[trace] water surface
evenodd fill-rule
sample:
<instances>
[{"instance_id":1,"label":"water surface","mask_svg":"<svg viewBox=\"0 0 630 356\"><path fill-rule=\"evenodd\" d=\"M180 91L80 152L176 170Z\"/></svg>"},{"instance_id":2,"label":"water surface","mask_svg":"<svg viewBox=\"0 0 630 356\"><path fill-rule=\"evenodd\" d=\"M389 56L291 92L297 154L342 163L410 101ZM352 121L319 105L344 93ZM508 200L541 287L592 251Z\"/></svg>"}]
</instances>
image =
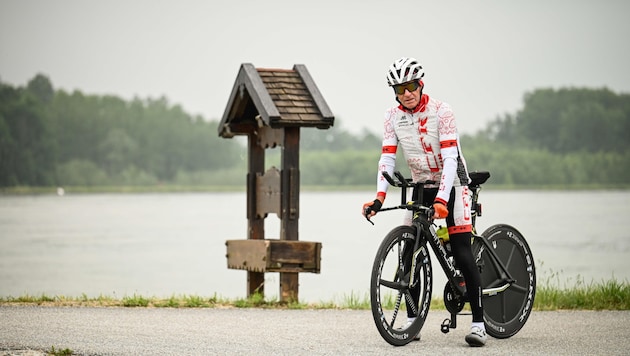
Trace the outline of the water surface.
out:
<instances>
[{"instance_id":1,"label":"water surface","mask_svg":"<svg viewBox=\"0 0 630 356\"><path fill-rule=\"evenodd\" d=\"M96 297L100 295L118 297L133 295L164 297L183 294L232 298L246 296L246 272L227 268L225 240L246 239L246 193L234 193L100 194L17 196L0 196L0 296L53 295ZM630 231L628 221L630 214L630 191L499 191L483 190L481 194L484 215L477 220L480 232L497 223L507 223L516 227L529 241L537 266L539 283L548 278L570 287L577 281L596 282L609 279L630 280ZM389 230L402 221L401 212L380 213L374 220L375 226L369 225L360 214L361 203L373 199L374 192L302 192L300 196L299 240L322 242L321 274L300 273L300 301L341 301L352 293L361 297L367 296L373 259L381 239ZM265 221L266 238L279 238L280 221L273 213ZM278 273L266 273L266 296L278 296ZM434 295L441 295L445 281L442 271L435 268ZM394 190L385 205L398 203Z\"/></svg>"}]
</instances>

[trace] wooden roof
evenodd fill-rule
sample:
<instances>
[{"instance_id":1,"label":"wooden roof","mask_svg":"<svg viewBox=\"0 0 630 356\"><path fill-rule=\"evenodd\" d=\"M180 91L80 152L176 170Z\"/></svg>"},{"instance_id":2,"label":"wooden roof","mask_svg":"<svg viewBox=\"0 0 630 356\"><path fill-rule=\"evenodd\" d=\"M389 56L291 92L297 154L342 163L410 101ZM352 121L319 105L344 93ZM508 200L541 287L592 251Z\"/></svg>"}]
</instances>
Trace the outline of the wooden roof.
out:
<instances>
[{"instance_id":1,"label":"wooden roof","mask_svg":"<svg viewBox=\"0 0 630 356\"><path fill-rule=\"evenodd\" d=\"M279 69L255 68L252 64L244 63L240 69L235 82L226 108L218 129L219 137L231 137L236 134L245 134L251 132L258 126L268 126L272 128L293 127L315 127L326 130L334 124L334 117L310 75L305 66L297 64L291 69Z\"/></svg>"}]
</instances>

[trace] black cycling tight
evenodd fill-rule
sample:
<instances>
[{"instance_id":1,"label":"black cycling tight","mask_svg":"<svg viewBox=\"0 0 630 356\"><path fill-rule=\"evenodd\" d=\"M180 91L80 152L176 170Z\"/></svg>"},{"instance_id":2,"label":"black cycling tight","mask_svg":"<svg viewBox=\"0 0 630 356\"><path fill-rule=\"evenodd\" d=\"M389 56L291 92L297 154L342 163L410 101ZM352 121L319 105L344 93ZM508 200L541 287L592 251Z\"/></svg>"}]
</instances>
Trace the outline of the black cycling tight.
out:
<instances>
[{"instance_id":1,"label":"black cycling tight","mask_svg":"<svg viewBox=\"0 0 630 356\"><path fill-rule=\"evenodd\" d=\"M481 277L473 256L471 248L471 241L472 233L466 233L450 234L450 244L456 266L463 274L466 284L466 289L471 308L473 318L472 322L483 322L483 313L481 293Z\"/></svg>"}]
</instances>

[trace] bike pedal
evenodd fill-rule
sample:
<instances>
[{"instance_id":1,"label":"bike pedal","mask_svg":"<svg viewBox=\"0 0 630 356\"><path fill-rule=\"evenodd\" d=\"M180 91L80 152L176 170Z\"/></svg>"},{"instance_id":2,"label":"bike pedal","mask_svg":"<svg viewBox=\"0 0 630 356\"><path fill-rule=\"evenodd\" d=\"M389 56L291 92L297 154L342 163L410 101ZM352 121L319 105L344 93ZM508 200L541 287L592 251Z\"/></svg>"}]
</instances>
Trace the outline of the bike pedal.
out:
<instances>
[{"instance_id":1,"label":"bike pedal","mask_svg":"<svg viewBox=\"0 0 630 356\"><path fill-rule=\"evenodd\" d=\"M451 322L450 319L445 319L441 325L441 329L442 333L446 334L447 333L450 331L450 326Z\"/></svg>"}]
</instances>

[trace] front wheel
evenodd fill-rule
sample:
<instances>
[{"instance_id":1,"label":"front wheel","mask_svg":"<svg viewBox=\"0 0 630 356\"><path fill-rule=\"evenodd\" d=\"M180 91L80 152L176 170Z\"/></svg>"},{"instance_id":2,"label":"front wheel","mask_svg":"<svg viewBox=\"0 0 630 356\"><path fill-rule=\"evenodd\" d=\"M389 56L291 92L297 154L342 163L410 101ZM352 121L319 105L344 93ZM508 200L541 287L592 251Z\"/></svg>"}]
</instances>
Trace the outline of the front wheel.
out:
<instances>
[{"instance_id":1,"label":"front wheel","mask_svg":"<svg viewBox=\"0 0 630 356\"><path fill-rule=\"evenodd\" d=\"M394 346L402 346L412 341L419 333L426 319L431 302L432 280L432 273L430 257L425 242L415 248L416 232L416 226L399 226L388 233L382 242L375 257L371 275L370 294L372 314L378 331L385 341ZM407 326L408 317L415 317L415 321Z\"/></svg>"},{"instance_id":2,"label":"front wheel","mask_svg":"<svg viewBox=\"0 0 630 356\"><path fill-rule=\"evenodd\" d=\"M473 246L473 253L480 271L484 295L483 303L485 324L487 333L496 338L507 338L513 336L523 327L529 316L533 306L536 288L536 277L534 261L531 251L526 241L519 231L508 225L500 224L492 226L482 233L489 243L490 248L492 249L514 280L506 290L497 291L506 281L500 277L500 273L493 263L491 254L486 250L486 245L479 239L475 239Z\"/></svg>"}]
</instances>

